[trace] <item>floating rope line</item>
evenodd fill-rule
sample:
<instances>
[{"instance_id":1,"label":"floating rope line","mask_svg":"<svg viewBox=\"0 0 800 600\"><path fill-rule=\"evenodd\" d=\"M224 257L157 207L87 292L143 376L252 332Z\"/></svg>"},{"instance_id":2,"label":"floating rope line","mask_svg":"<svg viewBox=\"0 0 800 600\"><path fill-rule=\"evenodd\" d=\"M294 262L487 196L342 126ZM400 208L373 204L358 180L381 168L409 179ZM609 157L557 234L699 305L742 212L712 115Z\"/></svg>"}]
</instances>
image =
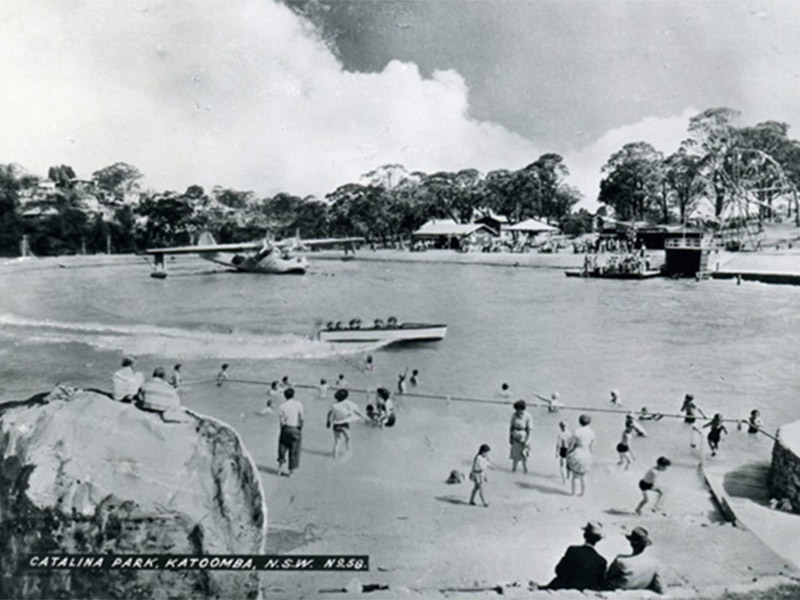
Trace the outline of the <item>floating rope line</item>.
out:
<instances>
[{"instance_id":1,"label":"floating rope line","mask_svg":"<svg viewBox=\"0 0 800 600\"><path fill-rule=\"evenodd\" d=\"M533 393L536 397L547 402L526 401L526 406L538 408L545 408L552 413L564 410L608 414L639 416L658 417L658 419L645 419L648 420L658 420L662 418L685 419L686 415L681 413L643 412L624 408L610 408L564 405L553 408L545 397L537 393ZM512 406L518 400L497 400L484 398L416 392L407 392L400 394L394 393L394 397L406 398L432 399L448 402L456 402L495 405L500 406ZM250 385L270 386L270 381L229 378L224 383L236 383ZM375 393L375 389L365 389L346 386L347 390L352 393L359 393L371 396ZM737 419L723 419L721 422L752 427L746 420ZM313 390L318 389L317 385L297 383L292 383L290 387ZM777 442L776 437L759 427L755 427L760 433ZM702 416L695 416L696 420L712 422L712 417ZM215 379L192 382L196 383L202 383L215 381Z\"/></svg>"}]
</instances>

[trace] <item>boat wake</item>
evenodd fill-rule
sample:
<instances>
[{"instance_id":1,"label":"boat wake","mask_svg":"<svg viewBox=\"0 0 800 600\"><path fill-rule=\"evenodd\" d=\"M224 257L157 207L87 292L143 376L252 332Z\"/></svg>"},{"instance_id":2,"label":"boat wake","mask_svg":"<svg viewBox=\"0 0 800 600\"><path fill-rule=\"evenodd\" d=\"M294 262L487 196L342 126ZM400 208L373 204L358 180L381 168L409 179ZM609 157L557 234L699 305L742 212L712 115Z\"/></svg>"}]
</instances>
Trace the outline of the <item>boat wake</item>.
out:
<instances>
[{"instance_id":1,"label":"boat wake","mask_svg":"<svg viewBox=\"0 0 800 600\"><path fill-rule=\"evenodd\" d=\"M121 325L87 322L83 323L28 319L8 314L0 314L0 337L11 340L17 344L61 344L72 343L85 344L101 351L118 351L137 356L152 355L188 359L199 359L206 358L268 360L293 358L314 360L373 351L381 347L383 343L367 343L347 344L344 348L291 333L277 335L243 331L218 332L199 329L130 324Z\"/></svg>"}]
</instances>

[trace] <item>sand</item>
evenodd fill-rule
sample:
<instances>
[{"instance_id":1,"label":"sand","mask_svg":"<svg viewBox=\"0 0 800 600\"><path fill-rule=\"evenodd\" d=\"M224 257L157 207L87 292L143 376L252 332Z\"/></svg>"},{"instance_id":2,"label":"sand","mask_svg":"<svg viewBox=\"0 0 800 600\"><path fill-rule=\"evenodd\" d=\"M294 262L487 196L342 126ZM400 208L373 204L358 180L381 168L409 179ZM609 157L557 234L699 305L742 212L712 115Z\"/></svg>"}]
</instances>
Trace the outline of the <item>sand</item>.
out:
<instances>
[{"instance_id":1,"label":"sand","mask_svg":"<svg viewBox=\"0 0 800 600\"><path fill-rule=\"evenodd\" d=\"M301 466L291 479L277 476L277 415L254 416L263 405L263 389L229 382L222 387L198 385L187 394L186 405L225 420L239 431L259 467L270 513L269 552L306 554L369 554L369 573L274 573L265 578L265 588L277 597L317 597L321 590L345 588L354 577L364 584L383 584L398 592L426 596L445 588L493 587L499 583L519 582L524 588L530 580L544 584L552 578L555 565L567 546L581 542L581 527L590 519L603 522L607 536L597 548L608 559L629 550L623 534L636 526L646 526L655 542L648 551L660 560L672 594L690 597L705 591L715 597L726 585L746 586L771 578L794 578L799 572L752 534L723 521L696 471L700 456L688 448L665 477L670 492L661 515L646 511L641 518L632 513L640 498L637 482L659 454L648 438L637 440L637 460L627 473L616 466L615 446L621 416L597 416L592 424L599 437L595 465L588 477L585 497L571 496L559 473L554 449L558 419L574 424L578 413L565 411L556 416L538 408L531 409L535 421L529 474L509 472L507 428L511 407L453 404L434 412L419 404L436 400L399 398L397 426L382 430L362 424L353 425L353 450L347 458L332 459L332 434L323 426L329 402L304 389L298 394L307 411ZM471 482L451 486L444 482L453 468L466 474L479 443L490 443L495 469L489 471L485 494L490 507L468 506ZM674 428L677 435L686 436L682 422L665 420L648 426ZM353 398L363 406L363 394Z\"/></svg>"}]
</instances>

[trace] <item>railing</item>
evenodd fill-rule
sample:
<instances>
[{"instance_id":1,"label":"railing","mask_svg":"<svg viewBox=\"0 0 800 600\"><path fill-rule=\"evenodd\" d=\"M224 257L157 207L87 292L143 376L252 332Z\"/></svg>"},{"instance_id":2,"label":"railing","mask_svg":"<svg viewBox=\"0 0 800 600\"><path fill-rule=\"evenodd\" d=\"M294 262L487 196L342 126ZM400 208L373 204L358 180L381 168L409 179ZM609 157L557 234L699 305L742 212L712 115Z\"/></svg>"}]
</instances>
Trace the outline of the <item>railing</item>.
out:
<instances>
[{"instance_id":1,"label":"railing","mask_svg":"<svg viewBox=\"0 0 800 600\"><path fill-rule=\"evenodd\" d=\"M694 249L708 248L708 243L703 243L705 242L704 238L698 237L681 237L679 238L667 238L665 241L665 249L681 249L685 248Z\"/></svg>"}]
</instances>

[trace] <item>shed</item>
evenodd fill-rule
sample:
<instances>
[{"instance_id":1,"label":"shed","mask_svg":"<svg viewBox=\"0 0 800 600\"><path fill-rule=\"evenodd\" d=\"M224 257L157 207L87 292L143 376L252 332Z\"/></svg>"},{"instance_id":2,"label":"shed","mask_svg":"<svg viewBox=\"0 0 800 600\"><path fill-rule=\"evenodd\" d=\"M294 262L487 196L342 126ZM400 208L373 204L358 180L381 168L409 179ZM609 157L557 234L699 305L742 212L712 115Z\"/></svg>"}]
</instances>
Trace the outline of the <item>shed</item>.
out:
<instances>
[{"instance_id":1,"label":"shed","mask_svg":"<svg viewBox=\"0 0 800 600\"><path fill-rule=\"evenodd\" d=\"M481 242L496 237L495 232L485 224L477 223L460 224L450 219L434 219L427 222L412 234L413 238L420 240L432 240L436 248L444 248L461 249L465 243Z\"/></svg>"}]
</instances>

